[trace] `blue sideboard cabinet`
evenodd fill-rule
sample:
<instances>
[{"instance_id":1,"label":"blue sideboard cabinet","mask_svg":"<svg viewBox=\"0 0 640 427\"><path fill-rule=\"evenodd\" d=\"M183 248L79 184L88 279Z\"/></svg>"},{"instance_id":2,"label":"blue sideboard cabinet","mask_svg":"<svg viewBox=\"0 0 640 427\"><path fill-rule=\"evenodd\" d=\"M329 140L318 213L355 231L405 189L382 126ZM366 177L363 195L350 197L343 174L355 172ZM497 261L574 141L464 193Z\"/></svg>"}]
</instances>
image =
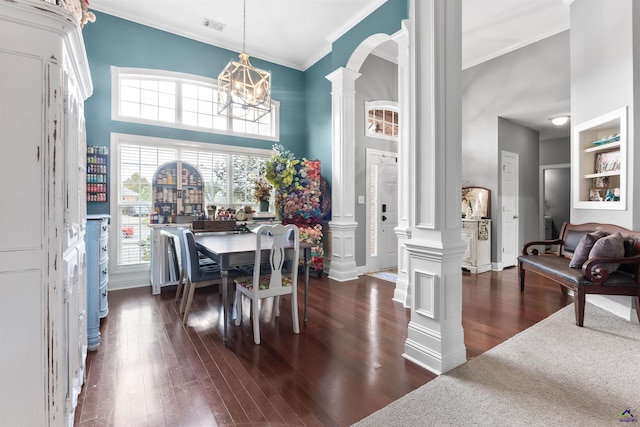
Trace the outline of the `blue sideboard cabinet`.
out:
<instances>
[{"instance_id":1,"label":"blue sideboard cabinet","mask_svg":"<svg viewBox=\"0 0 640 427\"><path fill-rule=\"evenodd\" d=\"M108 315L108 261L109 215L88 215L85 238L87 258L87 330L88 350L93 351L100 346L100 319Z\"/></svg>"}]
</instances>

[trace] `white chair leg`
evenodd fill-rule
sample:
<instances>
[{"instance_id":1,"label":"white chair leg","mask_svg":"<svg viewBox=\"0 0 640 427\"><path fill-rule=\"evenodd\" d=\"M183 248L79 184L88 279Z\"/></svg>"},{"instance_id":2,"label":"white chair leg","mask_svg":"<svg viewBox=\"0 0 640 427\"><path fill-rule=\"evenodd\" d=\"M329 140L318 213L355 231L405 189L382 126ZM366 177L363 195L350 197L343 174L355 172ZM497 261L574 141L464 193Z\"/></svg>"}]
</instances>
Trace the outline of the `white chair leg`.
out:
<instances>
[{"instance_id":1,"label":"white chair leg","mask_svg":"<svg viewBox=\"0 0 640 427\"><path fill-rule=\"evenodd\" d=\"M238 326L241 324L242 320L242 294L238 288L238 286L236 286L235 298L236 298L235 304L236 308L236 312L235 325Z\"/></svg>"},{"instance_id":2,"label":"white chair leg","mask_svg":"<svg viewBox=\"0 0 640 427\"><path fill-rule=\"evenodd\" d=\"M188 295L186 303L184 315L183 320L183 324L186 324L187 322L191 307L195 289L196 287L189 279L188 284Z\"/></svg>"},{"instance_id":3,"label":"white chair leg","mask_svg":"<svg viewBox=\"0 0 640 427\"><path fill-rule=\"evenodd\" d=\"M253 324L254 340L255 344L260 344L260 340L259 321L260 323L259 314L259 306L258 301L252 299L252 318Z\"/></svg>"},{"instance_id":4,"label":"white chair leg","mask_svg":"<svg viewBox=\"0 0 640 427\"><path fill-rule=\"evenodd\" d=\"M274 308L273 306L274 315L275 317L279 317L280 313L280 308L279 310L280 304L280 295L274 297L274 302L273 300Z\"/></svg>"},{"instance_id":5,"label":"white chair leg","mask_svg":"<svg viewBox=\"0 0 640 427\"><path fill-rule=\"evenodd\" d=\"M297 298L297 294L296 289L294 289L291 295L291 304L292 314L293 330L295 334L299 334L299 320L298 315Z\"/></svg>"}]
</instances>

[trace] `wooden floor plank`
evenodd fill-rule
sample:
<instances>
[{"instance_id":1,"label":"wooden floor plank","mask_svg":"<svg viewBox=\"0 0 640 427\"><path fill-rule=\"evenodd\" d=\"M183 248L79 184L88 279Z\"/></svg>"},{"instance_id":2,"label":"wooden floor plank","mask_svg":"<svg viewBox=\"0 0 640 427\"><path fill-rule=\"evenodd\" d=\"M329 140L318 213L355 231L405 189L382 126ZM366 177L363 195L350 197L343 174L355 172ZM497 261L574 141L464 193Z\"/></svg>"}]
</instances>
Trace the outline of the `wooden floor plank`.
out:
<instances>
[{"instance_id":1,"label":"wooden floor plank","mask_svg":"<svg viewBox=\"0 0 640 427\"><path fill-rule=\"evenodd\" d=\"M175 288L163 288L161 295L151 296L150 287L109 292L109 315L101 321L102 342L98 350L88 354L87 379L80 396L74 426L230 426L235 425L348 426L430 381L435 375L402 358L410 311L392 300L395 284L374 277L362 276L356 280L344 283L335 282L325 277L310 279L308 325L302 324L299 336L292 332L290 298L282 298L279 318L270 318L274 303L265 300L261 316L261 345L254 345L248 302L243 302L244 321L237 327L230 321L228 343L222 341L221 298L217 287L197 289L188 325L182 324L174 298ZM534 274L529 276L525 294L520 293L516 269L474 275L463 274L463 325L468 358L475 357L548 316L573 301L552 283ZM303 295L301 289L298 300L302 305Z\"/></svg>"}]
</instances>

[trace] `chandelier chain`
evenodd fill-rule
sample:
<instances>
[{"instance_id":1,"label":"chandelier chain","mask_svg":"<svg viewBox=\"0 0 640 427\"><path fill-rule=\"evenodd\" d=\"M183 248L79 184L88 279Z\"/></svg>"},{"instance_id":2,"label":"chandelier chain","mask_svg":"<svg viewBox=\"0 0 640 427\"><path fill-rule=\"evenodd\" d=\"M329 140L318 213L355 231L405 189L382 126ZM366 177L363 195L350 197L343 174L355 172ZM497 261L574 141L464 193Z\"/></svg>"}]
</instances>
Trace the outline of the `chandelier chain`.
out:
<instances>
[{"instance_id":1,"label":"chandelier chain","mask_svg":"<svg viewBox=\"0 0 640 427\"><path fill-rule=\"evenodd\" d=\"M246 52L246 6L246 0L244 0L243 3L243 52Z\"/></svg>"}]
</instances>

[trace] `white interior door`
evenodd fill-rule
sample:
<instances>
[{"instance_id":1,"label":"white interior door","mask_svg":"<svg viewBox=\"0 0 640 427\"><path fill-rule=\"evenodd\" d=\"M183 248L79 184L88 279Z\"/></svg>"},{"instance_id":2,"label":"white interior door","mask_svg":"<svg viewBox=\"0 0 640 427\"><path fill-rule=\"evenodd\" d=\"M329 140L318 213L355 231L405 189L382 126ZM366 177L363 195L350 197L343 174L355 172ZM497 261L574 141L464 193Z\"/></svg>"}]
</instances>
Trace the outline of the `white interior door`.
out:
<instances>
[{"instance_id":1,"label":"white interior door","mask_svg":"<svg viewBox=\"0 0 640 427\"><path fill-rule=\"evenodd\" d=\"M519 162L518 154L502 151L501 160L502 216L501 226L502 266L504 268L516 265L517 261L518 235L518 194L519 182L518 178Z\"/></svg>"},{"instance_id":2,"label":"white interior door","mask_svg":"<svg viewBox=\"0 0 640 427\"><path fill-rule=\"evenodd\" d=\"M367 150L367 204L368 208L367 223L367 271L376 271L396 267L398 254L397 239L395 232L398 221L397 205L398 201L398 186L397 153L374 150Z\"/></svg>"}]
</instances>

